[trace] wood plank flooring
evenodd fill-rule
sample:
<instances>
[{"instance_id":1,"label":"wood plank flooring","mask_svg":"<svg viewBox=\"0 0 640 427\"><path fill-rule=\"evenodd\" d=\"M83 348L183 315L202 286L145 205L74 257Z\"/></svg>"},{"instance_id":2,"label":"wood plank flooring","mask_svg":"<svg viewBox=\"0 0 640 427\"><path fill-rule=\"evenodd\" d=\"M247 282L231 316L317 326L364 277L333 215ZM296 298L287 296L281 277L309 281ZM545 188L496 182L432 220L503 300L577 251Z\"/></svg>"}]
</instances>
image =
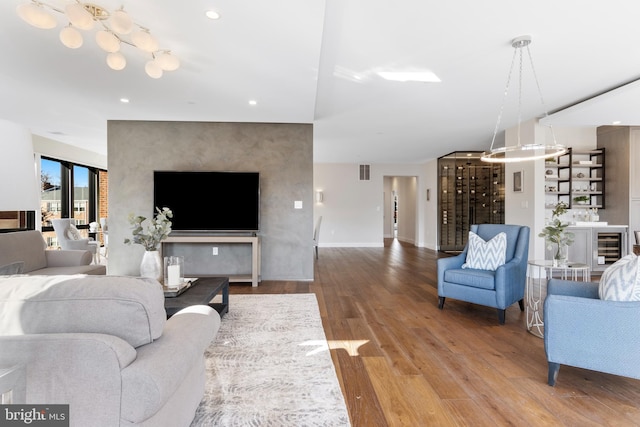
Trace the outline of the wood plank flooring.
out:
<instances>
[{"instance_id":1,"label":"wood plank flooring","mask_svg":"<svg viewBox=\"0 0 640 427\"><path fill-rule=\"evenodd\" d=\"M526 331L523 314L516 303L507 310L506 325L499 326L495 309L448 299L442 311L437 308L436 259L445 254L389 240L384 248L320 248L320 257L315 266L315 280L311 282L288 282L264 281L257 289L244 285L231 285L231 293L315 293L318 299L326 335L353 426L640 426L640 381L566 366L561 367L557 385L553 387L546 385L547 369L543 340Z\"/></svg>"}]
</instances>

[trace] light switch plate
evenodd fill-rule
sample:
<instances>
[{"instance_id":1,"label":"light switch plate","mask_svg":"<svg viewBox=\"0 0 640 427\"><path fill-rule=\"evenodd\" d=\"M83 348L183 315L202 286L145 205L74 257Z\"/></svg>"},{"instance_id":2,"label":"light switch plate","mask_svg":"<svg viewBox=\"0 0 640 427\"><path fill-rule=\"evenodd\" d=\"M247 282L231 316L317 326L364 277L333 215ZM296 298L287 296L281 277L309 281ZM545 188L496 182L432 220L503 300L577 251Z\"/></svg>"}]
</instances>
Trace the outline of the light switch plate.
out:
<instances>
[{"instance_id":1,"label":"light switch plate","mask_svg":"<svg viewBox=\"0 0 640 427\"><path fill-rule=\"evenodd\" d=\"M295 201L294 204L294 208L297 209L302 209L303 207L303 202L301 201Z\"/></svg>"}]
</instances>

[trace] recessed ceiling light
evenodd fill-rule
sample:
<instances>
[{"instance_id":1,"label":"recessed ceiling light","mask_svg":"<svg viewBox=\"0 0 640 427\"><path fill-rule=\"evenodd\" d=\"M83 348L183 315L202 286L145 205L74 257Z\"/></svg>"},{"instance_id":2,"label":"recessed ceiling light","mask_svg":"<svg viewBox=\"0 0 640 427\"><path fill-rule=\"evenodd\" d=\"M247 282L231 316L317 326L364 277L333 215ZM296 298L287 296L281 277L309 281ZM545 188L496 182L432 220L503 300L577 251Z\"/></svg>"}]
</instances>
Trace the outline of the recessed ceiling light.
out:
<instances>
[{"instance_id":1,"label":"recessed ceiling light","mask_svg":"<svg viewBox=\"0 0 640 427\"><path fill-rule=\"evenodd\" d=\"M436 74L429 70L423 70L419 71L381 71L377 73L381 77L386 80L402 82L441 82L440 78Z\"/></svg>"},{"instance_id":2,"label":"recessed ceiling light","mask_svg":"<svg viewBox=\"0 0 640 427\"><path fill-rule=\"evenodd\" d=\"M127 98L120 98L120 102L123 103L128 103L131 101Z\"/></svg>"},{"instance_id":3,"label":"recessed ceiling light","mask_svg":"<svg viewBox=\"0 0 640 427\"><path fill-rule=\"evenodd\" d=\"M220 14L217 12L213 10L208 10L205 14L209 19L216 20L220 18Z\"/></svg>"},{"instance_id":4,"label":"recessed ceiling light","mask_svg":"<svg viewBox=\"0 0 640 427\"><path fill-rule=\"evenodd\" d=\"M249 100L249 105L250 105L254 106L257 105L257 101L255 100Z\"/></svg>"}]
</instances>

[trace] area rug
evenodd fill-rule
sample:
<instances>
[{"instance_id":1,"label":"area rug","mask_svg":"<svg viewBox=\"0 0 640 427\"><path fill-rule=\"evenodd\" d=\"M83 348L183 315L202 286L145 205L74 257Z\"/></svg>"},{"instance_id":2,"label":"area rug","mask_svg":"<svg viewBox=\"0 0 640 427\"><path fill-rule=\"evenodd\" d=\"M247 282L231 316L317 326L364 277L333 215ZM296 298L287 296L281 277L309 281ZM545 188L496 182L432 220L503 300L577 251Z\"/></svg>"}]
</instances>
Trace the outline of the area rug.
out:
<instances>
[{"instance_id":1,"label":"area rug","mask_svg":"<svg viewBox=\"0 0 640 427\"><path fill-rule=\"evenodd\" d=\"M223 318L218 335L207 351L207 380L204 398L196 412L192 427L217 426L332 426L349 426L350 422L344 400L330 355L319 312L315 294L288 294L284 295L230 295L230 310Z\"/></svg>"}]
</instances>

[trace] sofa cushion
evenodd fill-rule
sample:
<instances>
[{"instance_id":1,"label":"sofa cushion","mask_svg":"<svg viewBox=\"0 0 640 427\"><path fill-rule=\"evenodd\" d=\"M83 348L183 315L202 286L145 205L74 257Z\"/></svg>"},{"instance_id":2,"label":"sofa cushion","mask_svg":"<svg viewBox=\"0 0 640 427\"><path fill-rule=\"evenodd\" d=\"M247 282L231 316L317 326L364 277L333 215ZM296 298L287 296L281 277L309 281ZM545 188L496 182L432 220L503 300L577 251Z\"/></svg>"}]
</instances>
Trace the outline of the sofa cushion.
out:
<instances>
[{"instance_id":1,"label":"sofa cushion","mask_svg":"<svg viewBox=\"0 0 640 427\"><path fill-rule=\"evenodd\" d=\"M149 343L160 336L166 320L162 287L156 280L119 276L90 276L80 275L34 276L19 275L0 277L0 335L16 335L50 333L71 333L82 332L111 334L123 339L134 347Z\"/></svg>"},{"instance_id":2,"label":"sofa cushion","mask_svg":"<svg viewBox=\"0 0 640 427\"><path fill-rule=\"evenodd\" d=\"M74 224L70 224L65 231L65 236L70 240L80 240L83 238L82 237L79 231Z\"/></svg>"},{"instance_id":3,"label":"sofa cushion","mask_svg":"<svg viewBox=\"0 0 640 427\"><path fill-rule=\"evenodd\" d=\"M630 254L617 261L603 272L599 284L599 296L601 300L624 301L640 301L640 263L636 254Z\"/></svg>"},{"instance_id":4,"label":"sofa cushion","mask_svg":"<svg viewBox=\"0 0 640 427\"><path fill-rule=\"evenodd\" d=\"M446 270L444 274L444 281L458 285L462 285L477 288L491 290L495 290L495 272L490 270L463 269L453 269L449 270Z\"/></svg>"},{"instance_id":5,"label":"sofa cushion","mask_svg":"<svg viewBox=\"0 0 640 427\"><path fill-rule=\"evenodd\" d=\"M20 261L17 261L6 265L0 266L0 275L9 275L18 274L22 273L24 265L24 262Z\"/></svg>"},{"instance_id":6,"label":"sofa cushion","mask_svg":"<svg viewBox=\"0 0 640 427\"><path fill-rule=\"evenodd\" d=\"M500 266L505 264L507 240L506 233L500 232L488 241L484 240L474 232L470 231L469 233L467 254L465 262L461 268L466 268L495 271Z\"/></svg>"}]
</instances>

